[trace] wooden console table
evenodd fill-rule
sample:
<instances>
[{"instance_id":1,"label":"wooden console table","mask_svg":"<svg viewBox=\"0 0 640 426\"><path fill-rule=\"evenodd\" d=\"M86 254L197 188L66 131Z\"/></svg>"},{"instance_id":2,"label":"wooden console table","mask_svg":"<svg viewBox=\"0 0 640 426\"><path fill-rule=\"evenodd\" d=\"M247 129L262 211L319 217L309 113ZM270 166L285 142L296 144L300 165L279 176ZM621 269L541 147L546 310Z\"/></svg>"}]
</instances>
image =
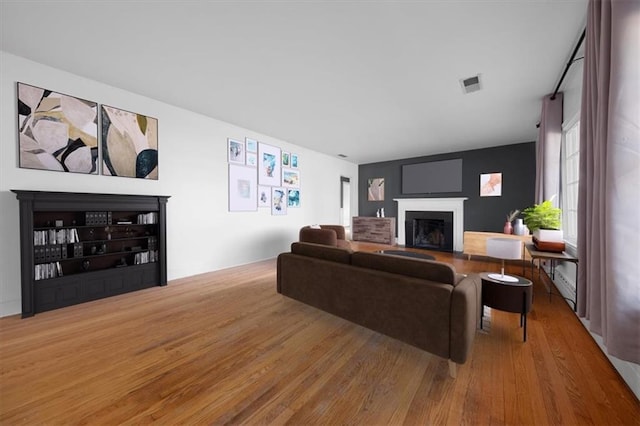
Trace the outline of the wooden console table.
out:
<instances>
[{"instance_id":1,"label":"wooden console table","mask_svg":"<svg viewBox=\"0 0 640 426\"><path fill-rule=\"evenodd\" d=\"M487 232L465 231L464 235L463 254L467 255L469 260L471 259L471 255L487 256L486 249L486 240L489 238L508 238L521 240L524 244L532 242L532 235L521 235ZM531 260L530 254L523 246L524 260Z\"/></svg>"},{"instance_id":2,"label":"wooden console table","mask_svg":"<svg viewBox=\"0 0 640 426\"><path fill-rule=\"evenodd\" d=\"M352 217L352 239L355 241L363 241L395 245L395 218L393 217L384 218L372 217Z\"/></svg>"},{"instance_id":3,"label":"wooden console table","mask_svg":"<svg viewBox=\"0 0 640 426\"><path fill-rule=\"evenodd\" d=\"M565 252L546 252L537 250L533 243L525 243L526 253L530 256L531 264L531 279L533 279L534 271L534 265L536 258L538 261L538 278L540 278L541 270L541 260L549 260L551 264L550 270L552 283L555 279L555 270L558 261L563 261L570 262L575 264L575 273L576 271L575 280L576 287L575 294L575 300L560 296L573 303L575 312L577 309L578 287L578 258L570 255ZM547 289L550 296L552 295L551 286ZM523 263L523 275L525 272L525 263Z\"/></svg>"}]
</instances>

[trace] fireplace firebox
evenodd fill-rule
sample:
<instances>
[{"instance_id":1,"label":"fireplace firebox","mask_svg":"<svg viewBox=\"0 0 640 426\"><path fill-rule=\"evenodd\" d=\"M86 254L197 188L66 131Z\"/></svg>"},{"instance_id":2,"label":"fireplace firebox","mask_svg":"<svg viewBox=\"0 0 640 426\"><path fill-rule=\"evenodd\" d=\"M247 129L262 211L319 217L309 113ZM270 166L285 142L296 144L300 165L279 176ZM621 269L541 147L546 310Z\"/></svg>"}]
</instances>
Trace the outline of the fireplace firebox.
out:
<instances>
[{"instance_id":1,"label":"fireplace firebox","mask_svg":"<svg viewBox=\"0 0 640 426\"><path fill-rule=\"evenodd\" d=\"M406 239L405 246L410 247L423 248L433 250L452 252L454 247L453 236L453 212L429 211L407 211L405 218L405 235Z\"/></svg>"}]
</instances>

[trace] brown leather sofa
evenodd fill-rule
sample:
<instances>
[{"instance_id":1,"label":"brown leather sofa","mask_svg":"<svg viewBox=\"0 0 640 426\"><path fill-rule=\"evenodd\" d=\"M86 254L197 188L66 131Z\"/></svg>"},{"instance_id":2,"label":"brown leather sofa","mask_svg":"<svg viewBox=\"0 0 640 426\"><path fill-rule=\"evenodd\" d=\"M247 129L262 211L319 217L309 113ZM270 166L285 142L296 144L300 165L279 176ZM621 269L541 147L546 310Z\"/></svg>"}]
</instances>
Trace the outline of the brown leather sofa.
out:
<instances>
[{"instance_id":1,"label":"brown leather sofa","mask_svg":"<svg viewBox=\"0 0 640 426\"><path fill-rule=\"evenodd\" d=\"M320 229L313 228L309 226L306 226L300 229L299 234L299 241L325 245L350 249L351 247L350 242L346 238L345 228L340 225L319 225Z\"/></svg>"},{"instance_id":2,"label":"brown leather sofa","mask_svg":"<svg viewBox=\"0 0 640 426\"><path fill-rule=\"evenodd\" d=\"M440 262L375 253L362 252L310 243L292 243L291 252L279 254L277 261L277 291L284 295L407 343L449 360L450 374L455 377L455 363L462 364L468 359L480 319L481 281L477 274L464 275L456 273L451 265Z\"/></svg>"}]
</instances>

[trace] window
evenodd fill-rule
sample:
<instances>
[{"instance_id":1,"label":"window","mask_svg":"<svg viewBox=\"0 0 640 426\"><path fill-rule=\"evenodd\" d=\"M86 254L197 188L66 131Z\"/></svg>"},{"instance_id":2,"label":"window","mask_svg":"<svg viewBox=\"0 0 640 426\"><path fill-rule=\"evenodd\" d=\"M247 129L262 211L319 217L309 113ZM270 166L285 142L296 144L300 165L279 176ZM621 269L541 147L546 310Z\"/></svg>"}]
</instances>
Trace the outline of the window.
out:
<instances>
[{"instance_id":1,"label":"window","mask_svg":"<svg viewBox=\"0 0 640 426\"><path fill-rule=\"evenodd\" d=\"M577 244L577 225L579 170L579 151L580 123L578 115L563 126L562 155L562 171L561 194L562 218L564 238L567 243L575 247Z\"/></svg>"}]
</instances>

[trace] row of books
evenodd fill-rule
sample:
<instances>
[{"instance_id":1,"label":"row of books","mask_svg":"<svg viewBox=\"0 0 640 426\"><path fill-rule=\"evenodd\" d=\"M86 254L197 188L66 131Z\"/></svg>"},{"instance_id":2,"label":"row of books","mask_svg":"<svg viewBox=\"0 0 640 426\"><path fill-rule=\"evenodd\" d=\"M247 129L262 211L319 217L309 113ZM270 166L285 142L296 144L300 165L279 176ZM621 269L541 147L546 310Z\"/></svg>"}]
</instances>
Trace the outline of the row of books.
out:
<instances>
[{"instance_id":1,"label":"row of books","mask_svg":"<svg viewBox=\"0 0 640 426\"><path fill-rule=\"evenodd\" d=\"M137 224L154 224L158 223L158 213L156 212L151 212L147 213L142 213L137 215Z\"/></svg>"},{"instance_id":2,"label":"row of books","mask_svg":"<svg viewBox=\"0 0 640 426\"><path fill-rule=\"evenodd\" d=\"M44 246L38 246L34 248L34 259L35 263L41 263L55 261L67 258L68 251L67 250L67 246L63 245L48 245Z\"/></svg>"},{"instance_id":3,"label":"row of books","mask_svg":"<svg viewBox=\"0 0 640 426\"><path fill-rule=\"evenodd\" d=\"M108 212L85 212L85 225L105 225L112 224L112 212Z\"/></svg>"},{"instance_id":4,"label":"row of books","mask_svg":"<svg viewBox=\"0 0 640 426\"><path fill-rule=\"evenodd\" d=\"M59 277L63 276L62 268L60 262L53 262L51 263L41 264L35 265L35 280L40 280Z\"/></svg>"},{"instance_id":5,"label":"row of books","mask_svg":"<svg viewBox=\"0 0 640 426\"><path fill-rule=\"evenodd\" d=\"M140 252L135 254L134 260L134 264L138 265L139 264L144 264L152 262L156 262L158 259L158 251L156 250L148 250L150 251Z\"/></svg>"},{"instance_id":6,"label":"row of books","mask_svg":"<svg viewBox=\"0 0 640 426\"><path fill-rule=\"evenodd\" d=\"M34 231L34 245L37 246L53 244L64 244L78 242L79 238L76 228L68 228L66 229L56 229L40 230Z\"/></svg>"}]
</instances>

